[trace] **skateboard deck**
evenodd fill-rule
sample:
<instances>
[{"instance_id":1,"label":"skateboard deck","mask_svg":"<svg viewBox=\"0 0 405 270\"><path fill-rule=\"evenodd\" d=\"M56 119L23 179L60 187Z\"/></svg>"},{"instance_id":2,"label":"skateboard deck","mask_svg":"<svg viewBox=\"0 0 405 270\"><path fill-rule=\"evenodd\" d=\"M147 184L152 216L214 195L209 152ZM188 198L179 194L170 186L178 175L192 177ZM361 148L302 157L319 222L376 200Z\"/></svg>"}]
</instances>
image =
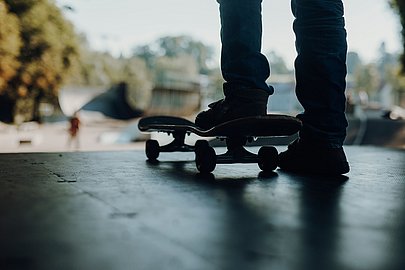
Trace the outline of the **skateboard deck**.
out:
<instances>
[{"instance_id":1,"label":"skateboard deck","mask_svg":"<svg viewBox=\"0 0 405 270\"><path fill-rule=\"evenodd\" d=\"M227 163L258 163L261 170L274 170L277 166L277 151L274 147L268 146L264 146L260 149L258 154L252 153L245 149L246 142L259 137L279 137L292 135L299 131L302 125L301 121L294 117L276 114L268 114L270 115L241 118L222 123L210 129L205 130L200 128L190 121L183 118L168 116L154 116L141 118L138 124L139 130L145 132L164 132L172 135L174 139L169 145L160 146L156 140L147 140L145 151L149 161L157 160L160 152L177 152L175 151L187 152L194 151L196 155L196 163L197 167L200 172L212 172L215 168L216 164ZM206 140L198 140L194 146L185 144L185 137L192 133L202 137L216 137L226 140L227 148L227 153L220 155L216 155L215 150L210 146Z\"/></svg>"}]
</instances>

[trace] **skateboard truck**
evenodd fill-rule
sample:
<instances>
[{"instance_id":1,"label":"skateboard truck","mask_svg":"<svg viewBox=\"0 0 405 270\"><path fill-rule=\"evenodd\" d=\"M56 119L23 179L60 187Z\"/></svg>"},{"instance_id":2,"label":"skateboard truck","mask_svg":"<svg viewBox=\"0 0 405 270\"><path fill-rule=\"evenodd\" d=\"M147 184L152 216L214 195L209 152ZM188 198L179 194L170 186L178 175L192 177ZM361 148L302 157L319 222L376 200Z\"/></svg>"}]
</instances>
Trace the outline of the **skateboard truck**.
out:
<instances>
[{"instance_id":1,"label":"skateboard truck","mask_svg":"<svg viewBox=\"0 0 405 270\"><path fill-rule=\"evenodd\" d=\"M244 147L249 139L248 137L232 137L226 138L227 151L225 153L217 155L213 147L209 145L208 141L204 140L198 140L194 146L185 144L185 138L186 132L175 132L173 135L173 141L167 145L159 146L159 143L155 140L147 140L145 149L146 155L150 161L156 161L160 152L195 152L195 160L197 169L202 173L209 173L213 171L217 164L248 163L258 163L259 167L264 171L272 171L277 168L277 163L278 153L276 148L271 146L262 146L257 154L250 152Z\"/></svg>"},{"instance_id":2,"label":"skateboard truck","mask_svg":"<svg viewBox=\"0 0 405 270\"><path fill-rule=\"evenodd\" d=\"M166 145L160 146L157 140L146 140L145 151L147 158L152 161L157 160L158 157L160 152L190 152L194 151L195 147L187 144L185 144L185 139L187 132L183 131L172 132L173 140L173 141Z\"/></svg>"},{"instance_id":3,"label":"skateboard truck","mask_svg":"<svg viewBox=\"0 0 405 270\"><path fill-rule=\"evenodd\" d=\"M249 139L248 137L228 137L226 140L227 150L224 154L216 155L215 150L209 146L208 142L203 140L197 142L195 149L196 159L196 165L198 170L203 173L208 173L213 171L217 164L249 163L257 163L262 171L272 171L277 168L278 158L278 152L276 148L271 146L262 146L257 154L250 152L244 147Z\"/></svg>"}]
</instances>

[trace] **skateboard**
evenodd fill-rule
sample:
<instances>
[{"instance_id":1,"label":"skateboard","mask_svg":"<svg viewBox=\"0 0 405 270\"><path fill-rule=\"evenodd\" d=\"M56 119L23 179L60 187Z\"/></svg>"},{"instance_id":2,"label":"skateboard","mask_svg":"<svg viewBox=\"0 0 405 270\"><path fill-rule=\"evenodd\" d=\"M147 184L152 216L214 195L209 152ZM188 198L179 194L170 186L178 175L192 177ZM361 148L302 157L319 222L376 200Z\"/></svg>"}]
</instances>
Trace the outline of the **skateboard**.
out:
<instances>
[{"instance_id":1,"label":"skateboard","mask_svg":"<svg viewBox=\"0 0 405 270\"><path fill-rule=\"evenodd\" d=\"M139 130L143 132L163 132L173 136L173 141L166 145L160 146L157 140L146 140L145 152L148 160L153 161L157 160L161 152L195 152L195 161L197 169L202 173L209 173L213 171L217 164L248 163L257 163L260 169L264 171L272 171L277 168L278 154L277 149L272 146L262 146L256 154L249 151L245 148L247 142L251 142L255 139L261 137L281 137L293 135L301 129L302 125L301 121L297 118L285 115L269 114L264 116L260 116L241 118L222 123L210 129L206 130L201 129L192 122L184 118L168 116L152 116L141 118L138 124ZM189 145L185 143L185 137L192 133L202 137L215 137L226 141L227 151L223 154L217 155L213 147L210 146L207 140L197 140L195 145Z\"/></svg>"}]
</instances>

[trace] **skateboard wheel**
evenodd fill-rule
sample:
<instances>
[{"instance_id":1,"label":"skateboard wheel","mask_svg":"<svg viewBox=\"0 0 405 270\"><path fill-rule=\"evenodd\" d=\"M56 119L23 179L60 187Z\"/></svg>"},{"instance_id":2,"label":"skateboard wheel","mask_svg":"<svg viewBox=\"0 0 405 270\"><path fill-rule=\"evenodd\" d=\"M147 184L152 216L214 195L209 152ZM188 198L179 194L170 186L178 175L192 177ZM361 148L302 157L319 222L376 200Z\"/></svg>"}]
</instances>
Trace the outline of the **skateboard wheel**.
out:
<instances>
[{"instance_id":1,"label":"skateboard wheel","mask_svg":"<svg viewBox=\"0 0 405 270\"><path fill-rule=\"evenodd\" d=\"M217 159L215 151L213 148L207 145L202 147L198 148L199 149L195 152L196 156L195 160L197 169L202 173L209 173L213 171L215 169L216 165L216 159Z\"/></svg>"},{"instance_id":2,"label":"skateboard wheel","mask_svg":"<svg viewBox=\"0 0 405 270\"><path fill-rule=\"evenodd\" d=\"M145 151L146 155L149 160L153 161L157 160L158 157L160 152L159 149L160 148L159 145L158 141L154 140L147 140L146 143L145 147Z\"/></svg>"},{"instance_id":3,"label":"skateboard wheel","mask_svg":"<svg viewBox=\"0 0 405 270\"><path fill-rule=\"evenodd\" d=\"M278 152L276 148L271 146L264 146L259 149L258 155L259 161L258 160L258 165L262 171L272 171L276 169L278 165Z\"/></svg>"},{"instance_id":4,"label":"skateboard wheel","mask_svg":"<svg viewBox=\"0 0 405 270\"><path fill-rule=\"evenodd\" d=\"M197 140L195 144L195 152L197 152L201 150L202 149L206 149L210 147L208 141L204 140Z\"/></svg>"}]
</instances>

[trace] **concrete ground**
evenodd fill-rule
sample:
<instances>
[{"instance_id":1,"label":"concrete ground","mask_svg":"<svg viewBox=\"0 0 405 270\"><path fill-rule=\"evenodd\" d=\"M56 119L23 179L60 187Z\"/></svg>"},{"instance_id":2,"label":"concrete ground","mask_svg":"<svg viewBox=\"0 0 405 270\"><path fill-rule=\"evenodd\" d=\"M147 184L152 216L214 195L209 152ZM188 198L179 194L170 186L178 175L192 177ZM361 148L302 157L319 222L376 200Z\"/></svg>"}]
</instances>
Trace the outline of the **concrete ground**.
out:
<instances>
[{"instance_id":1,"label":"concrete ground","mask_svg":"<svg viewBox=\"0 0 405 270\"><path fill-rule=\"evenodd\" d=\"M405 151L385 148L351 146L346 148L352 169L348 176L332 177L303 176L281 171L263 175L255 164L241 165L218 165L213 174L204 176L197 173L191 153L162 154L158 164L146 163L143 151L26 153L0 154L0 269L216 269L359 269L370 270L405 269L405 164Z\"/></svg>"},{"instance_id":2,"label":"concrete ground","mask_svg":"<svg viewBox=\"0 0 405 270\"><path fill-rule=\"evenodd\" d=\"M19 127L12 125L7 125L0 123L0 153L54 152L85 151L100 151L131 150L142 149L144 144L132 143L130 139L142 139L146 138L147 134L140 134L140 132L125 132L130 128L137 130L136 121L129 122L114 120L103 119L100 121L87 121L83 120L77 140L69 142L69 135L68 130L69 126L68 122L62 122L39 124L33 122L25 123ZM136 138L130 138L131 135Z\"/></svg>"}]
</instances>

